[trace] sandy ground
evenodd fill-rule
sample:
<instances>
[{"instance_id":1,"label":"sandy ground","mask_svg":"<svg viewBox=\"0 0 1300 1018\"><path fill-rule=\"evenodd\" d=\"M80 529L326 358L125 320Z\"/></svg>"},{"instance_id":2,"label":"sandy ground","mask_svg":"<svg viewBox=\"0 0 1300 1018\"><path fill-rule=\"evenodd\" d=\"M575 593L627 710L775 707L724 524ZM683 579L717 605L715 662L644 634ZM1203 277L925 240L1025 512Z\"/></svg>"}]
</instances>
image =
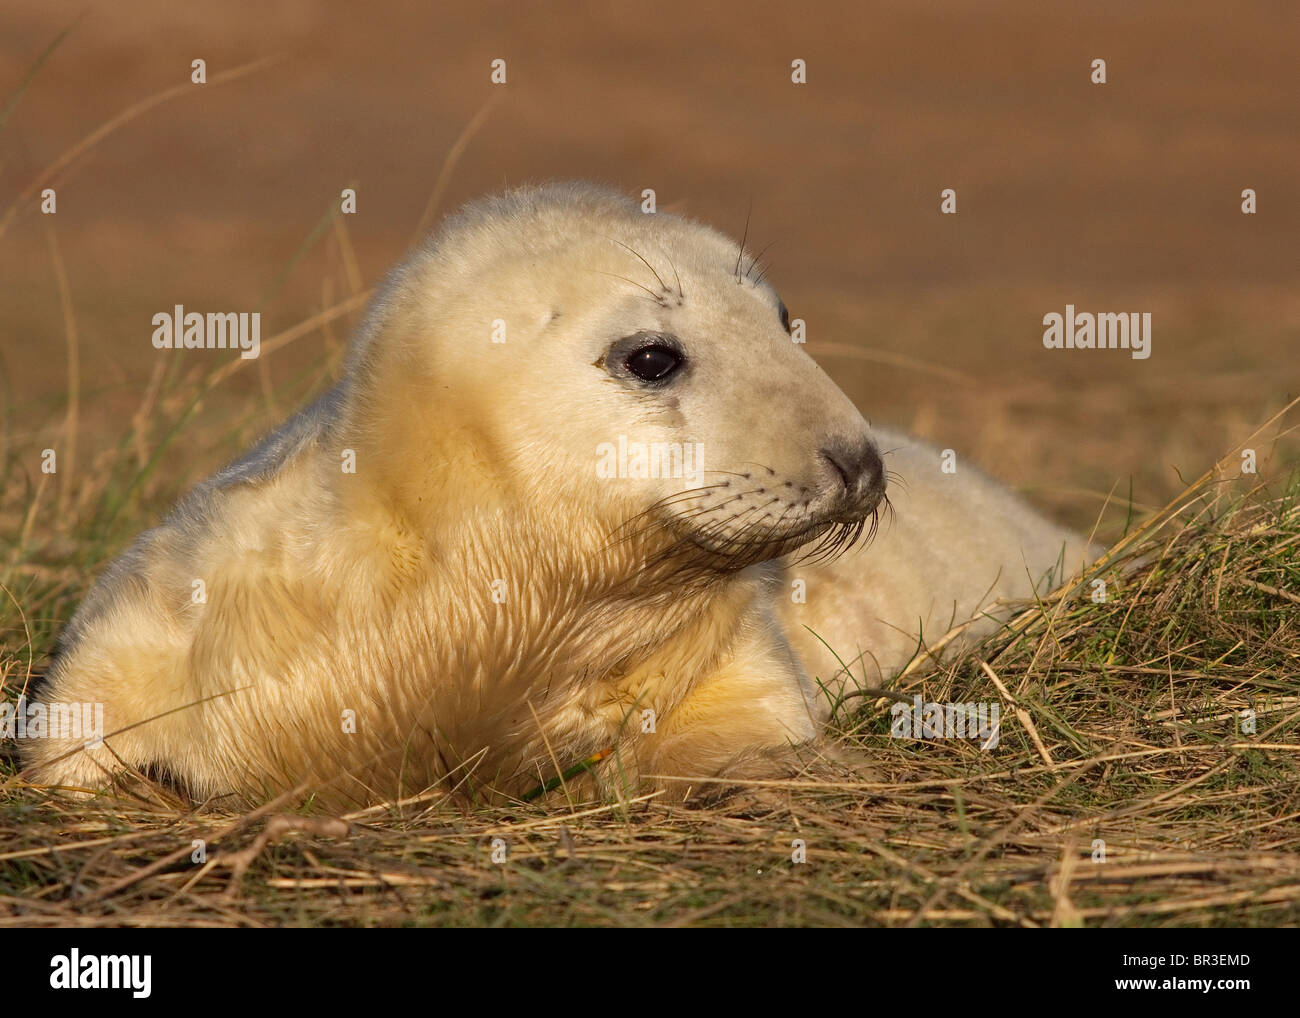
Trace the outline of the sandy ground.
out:
<instances>
[{"instance_id":1,"label":"sandy ground","mask_svg":"<svg viewBox=\"0 0 1300 1018\"><path fill-rule=\"evenodd\" d=\"M67 342L54 266L56 250L66 267L80 357L82 462L119 441L157 363L149 318L174 304L263 311L269 332L290 325L375 279L405 251L453 142L490 99L497 101L450 178L443 209L504 184L564 176L604 180L739 234L752 207L752 246L770 244L771 276L809 331L810 349L873 419L907 425L985 465L1067 520L1086 525L1114 485L1146 505L1162 501L1298 392L1300 168L1300 24L1290 3L839 3L472 4L263 2L198 5L7 0L0 18L0 103L59 30L77 21L0 130L0 216L61 154L132 103L188 81L192 59L205 58L210 77L264 56L275 62L229 84L194 85L112 133L57 181L58 215L43 216L24 198L0 239L0 341L10 448L23 456L59 438L68 383ZM211 414L171 449L159 475L186 484L229 454L230 417L251 434L291 408L272 395L332 352L340 337L315 333L229 381ZM1154 355L1043 350L1041 317L1070 303L1098 311L1151 311ZM347 185L358 188L359 213L347 219L357 278L329 232L295 263L294 255ZM940 190L957 189L958 215L940 215ZM507 60L507 85L489 83L490 61ZM1258 214L1240 213L1242 189L1257 190ZM790 83L792 59L807 60L807 85ZM1108 83L1090 83L1090 61L1106 59Z\"/></svg>"}]
</instances>

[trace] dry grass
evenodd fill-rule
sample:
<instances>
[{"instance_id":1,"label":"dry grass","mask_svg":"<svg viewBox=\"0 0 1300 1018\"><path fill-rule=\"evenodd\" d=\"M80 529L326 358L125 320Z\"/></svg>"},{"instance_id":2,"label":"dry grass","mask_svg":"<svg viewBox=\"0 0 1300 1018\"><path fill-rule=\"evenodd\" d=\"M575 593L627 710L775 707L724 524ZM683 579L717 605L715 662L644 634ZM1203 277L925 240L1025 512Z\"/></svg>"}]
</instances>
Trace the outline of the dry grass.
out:
<instances>
[{"instance_id":1,"label":"dry grass","mask_svg":"<svg viewBox=\"0 0 1300 1018\"><path fill-rule=\"evenodd\" d=\"M869 756L873 780L854 783L800 781L747 787L721 805L697 809L639 800L571 805L555 801L487 811L452 802L440 794L336 818L305 815L287 798L244 816L186 807L154 787L151 804L69 804L7 780L0 816L0 923L12 925L787 925L1279 925L1300 921L1300 702L1294 677L1299 667L1300 486L1239 492L1211 474L1188 495L1121 544L1105 566L1107 601L1094 604L1091 584L1066 589L1022 614L1002 632L943 668L914 663L897 687L936 702L1000 701L1004 712L1000 744L989 752L968 741L891 739L887 700L840 713L838 738ZM13 612L6 619L4 661L8 698L45 647L14 640ZM1240 731L1245 708L1257 711L1254 734ZM795 839L806 844L807 863L791 862ZM497 837L508 853L503 865L492 860ZM1105 842L1105 862L1093 861L1099 840Z\"/></svg>"}]
</instances>

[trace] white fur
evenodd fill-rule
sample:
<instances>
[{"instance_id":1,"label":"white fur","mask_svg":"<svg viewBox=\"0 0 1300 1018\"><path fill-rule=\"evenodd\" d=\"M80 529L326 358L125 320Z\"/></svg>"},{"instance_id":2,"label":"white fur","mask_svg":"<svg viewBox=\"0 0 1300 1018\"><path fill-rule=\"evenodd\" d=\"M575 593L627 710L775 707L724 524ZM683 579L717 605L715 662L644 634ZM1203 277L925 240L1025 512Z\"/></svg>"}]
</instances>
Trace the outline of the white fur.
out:
<instances>
[{"instance_id":1,"label":"white fur","mask_svg":"<svg viewBox=\"0 0 1300 1018\"><path fill-rule=\"evenodd\" d=\"M161 768L199 796L230 794L251 800L301 783L328 801L371 801L443 783L516 794L608 745L618 752L597 771L606 781L648 775L765 775L789 773L803 748L816 745L826 704L812 679L832 679L836 665L808 635L809 625L849 659L866 649L885 677L912 653L918 622L928 636L979 610L985 594L1025 597L1063 552L1070 570L1083 545L968 468L942 476L935 451L895 435L878 437L888 467L907 479L889 490L897 515L872 544L820 568L772 562L844 515L839 475L818 452L829 442L864 442L869 433L860 413L780 326L775 292L735 272L736 244L705 226L669 215L644 215L626 198L584 185L546 185L479 202L454 218L390 277L373 303L338 385L231 466L197 487L158 528L147 532L105 573L65 632L43 697L105 703L108 747L85 749L53 739L26 746L33 780L86 789L102 787L122 766ZM703 480L597 477L596 449L622 435L641 442L700 442L710 471ZM659 330L685 344L690 372L670 388L649 393L612 374L605 356L621 337ZM807 580L808 604L790 601L789 577ZM722 562L738 540L750 540L746 558ZM191 604L193 580L205 581L207 603ZM491 342L493 319L506 321L506 343ZM356 453L357 473L341 471L345 449Z\"/></svg>"}]
</instances>

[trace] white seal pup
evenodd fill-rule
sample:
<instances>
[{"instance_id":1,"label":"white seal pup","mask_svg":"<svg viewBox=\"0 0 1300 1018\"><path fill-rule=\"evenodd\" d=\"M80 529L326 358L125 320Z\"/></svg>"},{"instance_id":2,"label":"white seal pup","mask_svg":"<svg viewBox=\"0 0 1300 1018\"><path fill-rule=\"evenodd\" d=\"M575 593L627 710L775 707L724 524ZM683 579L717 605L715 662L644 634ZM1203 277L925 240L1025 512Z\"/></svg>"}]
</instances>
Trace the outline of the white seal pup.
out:
<instances>
[{"instance_id":1,"label":"white seal pup","mask_svg":"<svg viewBox=\"0 0 1300 1018\"><path fill-rule=\"evenodd\" d=\"M99 790L128 768L163 773L196 797L250 801L301 786L328 803L378 802L437 786L517 797L596 758L595 781L658 782L681 794L693 778L786 776L818 745L827 700L816 680L834 673L808 628L852 658L866 649L884 674L913 652L907 631L975 612L990 592L1026 597L1054 562L1081 557L1083 545L971 471L941 477L936 454L898 436L875 437L857 409L788 334L788 312L771 287L745 271L735 242L687 218L644 214L626 197L582 184L524 188L468 206L390 275L371 305L336 386L229 467L201 484L106 571L65 631L39 697L46 702L103 704L106 738L86 744L57 736L23 742L30 780L67 789ZM886 492L881 450L908 482L879 541L833 563L781 565L781 556L805 551L822 560L854 545L873 526ZM776 583L780 569L808 580L808 603L795 605Z\"/></svg>"}]
</instances>

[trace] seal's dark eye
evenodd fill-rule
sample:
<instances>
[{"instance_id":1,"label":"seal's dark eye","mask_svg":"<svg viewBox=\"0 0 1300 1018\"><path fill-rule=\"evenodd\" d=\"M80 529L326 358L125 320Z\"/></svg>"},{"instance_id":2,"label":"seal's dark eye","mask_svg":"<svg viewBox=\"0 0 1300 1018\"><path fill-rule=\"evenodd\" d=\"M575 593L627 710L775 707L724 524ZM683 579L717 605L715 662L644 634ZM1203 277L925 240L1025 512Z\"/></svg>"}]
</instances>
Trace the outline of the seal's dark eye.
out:
<instances>
[{"instance_id":1,"label":"seal's dark eye","mask_svg":"<svg viewBox=\"0 0 1300 1018\"><path fill-rule=\"evenodd\" d=\"M666 380L682 365L682 357L674 350L664 345L651 345L637 349L626 357L625 364L627 370L641 380L647 382L657 382Z\"/></svg>"},{"instance_id":2,"label":"seal's dark eye","mask_svg":"<svg viewBox=\"0 0 1300 1018\"><path fill-rule=\"evenodd\" d=\"M790 333L791 330L789 312L785 304L778 299L778 311L781 323L786 332Z\"/></svg>"}]
</instances>

